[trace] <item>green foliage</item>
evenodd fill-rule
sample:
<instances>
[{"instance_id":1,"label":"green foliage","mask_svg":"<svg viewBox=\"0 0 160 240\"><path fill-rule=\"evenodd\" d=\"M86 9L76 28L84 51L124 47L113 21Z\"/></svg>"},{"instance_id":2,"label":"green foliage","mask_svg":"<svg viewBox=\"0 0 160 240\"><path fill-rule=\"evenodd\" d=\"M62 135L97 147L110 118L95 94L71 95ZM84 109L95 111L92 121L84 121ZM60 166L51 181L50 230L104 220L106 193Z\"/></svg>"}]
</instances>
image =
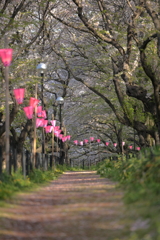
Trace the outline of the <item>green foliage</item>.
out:
<instances>
[{"instance_id":1,"label":"green foliage","mask_svg":"<svg viewBox=\"0 0 160 240\"><path fill-rule=\"evenodd\" d=\"M102 176L111 178L116 181L119 181L120 185L125 187L126 191L125 200L128 202L132 202L150 195L151 194L155 196L160 196L160 150L157 146L153 149L145 150L139 157L135 157L130 159L126 159L115 161L106 160L98 166L98 173Z\"/></svg>"},{"instance_id":2,"label":"green foliage","mask_svg":"<svg viewBox=\"0 0 160 240\"><path fill-rule=\"evenodd\" d=\"M148 226L142 230L137 228L130 236L129 240L136 239L152 239L159 240L160 219L159 215L160 205L160 147L155 147L151 149L144 149L138 157L134 157L130 159L126 159L122 160L114 161L105 160L103 163L99 164L97 172L102 176L110 178L118 182L118 184L124 191L124 199L125 203L128 203L128 214L131 214L133 216L129 216L134 220L141 219L145 221L144 219L149 222ZM150 238L146 238L147 235Z\"/></svg>"},{"instance_id":3,"label":"green foliage","mask_svg":"<svg viewBox=\"0 0 160 240\"><path fill-rule=\"evenodd\" d=\"M3 200L8 198L12 196L14 192L17 192L24 189L31 187L32 185L31 180L30 182L29 178L24 179L22 175L18 172L18 173L11 175L11 176L4 173L1 175L0 176L0 200Z\"/></svg>"},{"instance_id":4,"label":"green foliage","mask_svg":"<svg viewBox=\"0 0 160 240\"><path fill-rule=\"evenodd\" d=\"M42 183L43 183L47 181L55 179L56 177L55 173L52 171L42 171L38 169L36 169L30 173L29 176L30 181L34 183L39 183L37 184Z\"/></svg>"},{"instance_id":5,"label":"green foliage","mask_svg":"<svg viewBox=\"0 0 160 240\"><path fill-rule=\"evenodd\" d=\"M28 177L24 178L20 171L12 174L13 175L9 175L5 173L4 173L0 175L0 200L4 200L11 197L14 193L26 190L37 186L37 184L42 184L55 179L59 176L59 174L63 173L62 169L58 168L54 171L54 170L43 171L36 169L30 173Z\"/></svg>"}]
</instances>

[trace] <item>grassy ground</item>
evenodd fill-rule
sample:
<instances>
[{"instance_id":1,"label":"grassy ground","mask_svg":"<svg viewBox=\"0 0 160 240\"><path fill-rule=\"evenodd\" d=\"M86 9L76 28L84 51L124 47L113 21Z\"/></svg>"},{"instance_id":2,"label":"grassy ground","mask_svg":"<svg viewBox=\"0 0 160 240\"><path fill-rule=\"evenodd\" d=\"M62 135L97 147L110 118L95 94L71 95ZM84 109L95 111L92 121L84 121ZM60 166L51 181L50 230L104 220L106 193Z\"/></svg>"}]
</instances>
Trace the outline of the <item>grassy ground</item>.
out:
<instances>
[{"instance_id":1,"label":"grassy ground","mask_svg":"<svg viewBox=\"0 0 160 240\"><path fill-rule=\"evenodd\" d=\"M12 197L15 193L27 191L37 187L43 184L45 184L52 180L56 179L60 174L62 174L65 169L65 167L57 167L56 170L40 171L42 170L34 169L25 179L22 175L20 170L15 173L12 173L12 175L9 175L4 172L4 173L0 175L0 204L3 204L3 201Z\"/></svg>"},{"instance_id":2,"label":"grassy ground","mask_svg":"<svg viewBox=\"0 0 160 240\"><path fill-rule=\"evenodd\" d=\"M133 234L131 234L129 239L134 240L140 239L143 240L160 240L160 150L157 146L156 148L142 152L138 158L131 158L129 159L121 158L117 161L112 161L106 160L98 166L98 172L101 176L106 177L118 182L120 188L124 190L124 201L126 204L128 210L127 214L136 221L133 227L134 231L135 230Z\"/></svg>"}]
</instances>

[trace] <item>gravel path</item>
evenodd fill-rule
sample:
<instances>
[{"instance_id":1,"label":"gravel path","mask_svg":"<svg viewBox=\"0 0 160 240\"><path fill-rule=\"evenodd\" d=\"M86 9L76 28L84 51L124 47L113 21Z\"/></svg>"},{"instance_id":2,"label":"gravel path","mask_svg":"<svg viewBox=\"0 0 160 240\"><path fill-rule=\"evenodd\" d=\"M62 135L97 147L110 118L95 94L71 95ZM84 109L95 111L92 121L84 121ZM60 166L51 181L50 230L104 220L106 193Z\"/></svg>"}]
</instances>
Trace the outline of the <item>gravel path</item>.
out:
<instances>
[{"instance_id":1,"label":"gravel path","mask_svg":"<svg viewBox=\"0 0 160 240\"><path fill-rule=\"evenodd\" d=\"M100 178L94 171L87 171L85 172L66 172L47 186L33 192L29 193L18 194L15 199L11 201L10 205L7 207L0 208L0 240L71 240L116 240L125 239L124 236L125 231L123 213L124 208L122 200L123 193L115 188L115 184L109 180L104 178Z\"/></svg>"}]
</instances>

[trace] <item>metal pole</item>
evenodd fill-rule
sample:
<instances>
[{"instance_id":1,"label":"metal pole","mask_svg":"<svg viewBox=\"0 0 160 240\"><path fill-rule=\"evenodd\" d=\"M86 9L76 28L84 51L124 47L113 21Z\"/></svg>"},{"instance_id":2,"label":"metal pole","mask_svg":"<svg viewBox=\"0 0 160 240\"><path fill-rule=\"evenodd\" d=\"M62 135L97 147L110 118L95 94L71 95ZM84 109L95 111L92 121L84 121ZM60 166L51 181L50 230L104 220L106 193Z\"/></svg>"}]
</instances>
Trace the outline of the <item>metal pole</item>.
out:
<instances>
[{"instance_id":1,"label":"metal pole","mask_svg":"<svg viewBox=\"0 0 160 240\"><path fill-rule=\"evenodd\" d=\"M59 153L58 148L58 136L57 139L57 150L56 148L57 156L57 161L59 156L58 151ZM58 162L59 162L59 161L58 160Z\"/></svg>"},{"instance_id":2,"label":"metal pole","mask_svg":"<svg viewBox=\"0 0 160 240\"><path fill-rule=\"evenodd\" d=\"M32 165L33 163L33 169L35 167L36 159L36 126L37 112L37 106L35 106L34 119L34 132L33 147L33 160ZM36 83L35 90L35 98L37 98L37 85Z\"/></svg>"},{"instance_id":3,"label":"metal pole","mask_svg":"<svg viewBox=\"0 0 160 240\"><path fill-rule=\"evenodd\" d=\"M44 157L45 153L45 137L44 128L42 128L42 160L43 162L45 155ZM43 86L44 78L44 74L45 73L41 72L41 93L42 107L44 110L44 106L43 91Z\"/></svg>"},{"instance_id":4,"label":"metal pole","mask_svg":"<svg viewBox=\"0 0 160 240\"><path fill-rule=\"evenodd\" d=\"M60 140L60 164L64 165L63 164L62 159L62 140ZM61 109L61 103L60 106L60 112L59 116L60 120L60 128L62 131L62 122L61 111L62 107Z\"/></svg>"},{"instance_id":5,"label":"metal pole","mask_svg":"<svg viewBox=\"0 0 160 240\"><path fill-rule=\"evenodd\" d=\"M55 169L55 163L54 150L54 128L53 126L52 135L52 160L54 171ZM52 114L52 120L54 120L54 114Z\"/></svg>"},{"instance_id":6,"label":"metal pole","mask_svg":"<svg viewBox=\"0 0 160 240\"><path fill-rule=\"evenodd\" d=\"M60 116L59 114L60 122L60 128L62 131L62 124L61 111L61 103L60 106Z\"/></svg>"}]
</instances>

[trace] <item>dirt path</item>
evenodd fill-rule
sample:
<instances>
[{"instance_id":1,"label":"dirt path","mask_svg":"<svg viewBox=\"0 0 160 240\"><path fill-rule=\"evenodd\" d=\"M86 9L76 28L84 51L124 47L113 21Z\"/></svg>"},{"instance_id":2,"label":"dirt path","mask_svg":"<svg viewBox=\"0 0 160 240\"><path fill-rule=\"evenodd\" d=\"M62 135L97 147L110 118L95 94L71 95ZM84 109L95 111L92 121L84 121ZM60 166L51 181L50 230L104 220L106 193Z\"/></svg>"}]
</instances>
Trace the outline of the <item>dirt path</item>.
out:
<instances>
[{"instance_id":1,"label":"dirt path","mask_svg":"<svg viewBox=\"0 0 160 240\"><path fill-rule=\"evenodd\" d=\"M31 193L18 195L18 199L12 201L10 207L0 208L0 240L52 240L115 240L126 239L124 236L126 230L124 226L122 195L120 191L116 189L114 183L107 179L101 178L92 171L88 171L84 172L67 172L60 176L59 179L54 181L46 187Z\"/></svg>"}]
</instances>

